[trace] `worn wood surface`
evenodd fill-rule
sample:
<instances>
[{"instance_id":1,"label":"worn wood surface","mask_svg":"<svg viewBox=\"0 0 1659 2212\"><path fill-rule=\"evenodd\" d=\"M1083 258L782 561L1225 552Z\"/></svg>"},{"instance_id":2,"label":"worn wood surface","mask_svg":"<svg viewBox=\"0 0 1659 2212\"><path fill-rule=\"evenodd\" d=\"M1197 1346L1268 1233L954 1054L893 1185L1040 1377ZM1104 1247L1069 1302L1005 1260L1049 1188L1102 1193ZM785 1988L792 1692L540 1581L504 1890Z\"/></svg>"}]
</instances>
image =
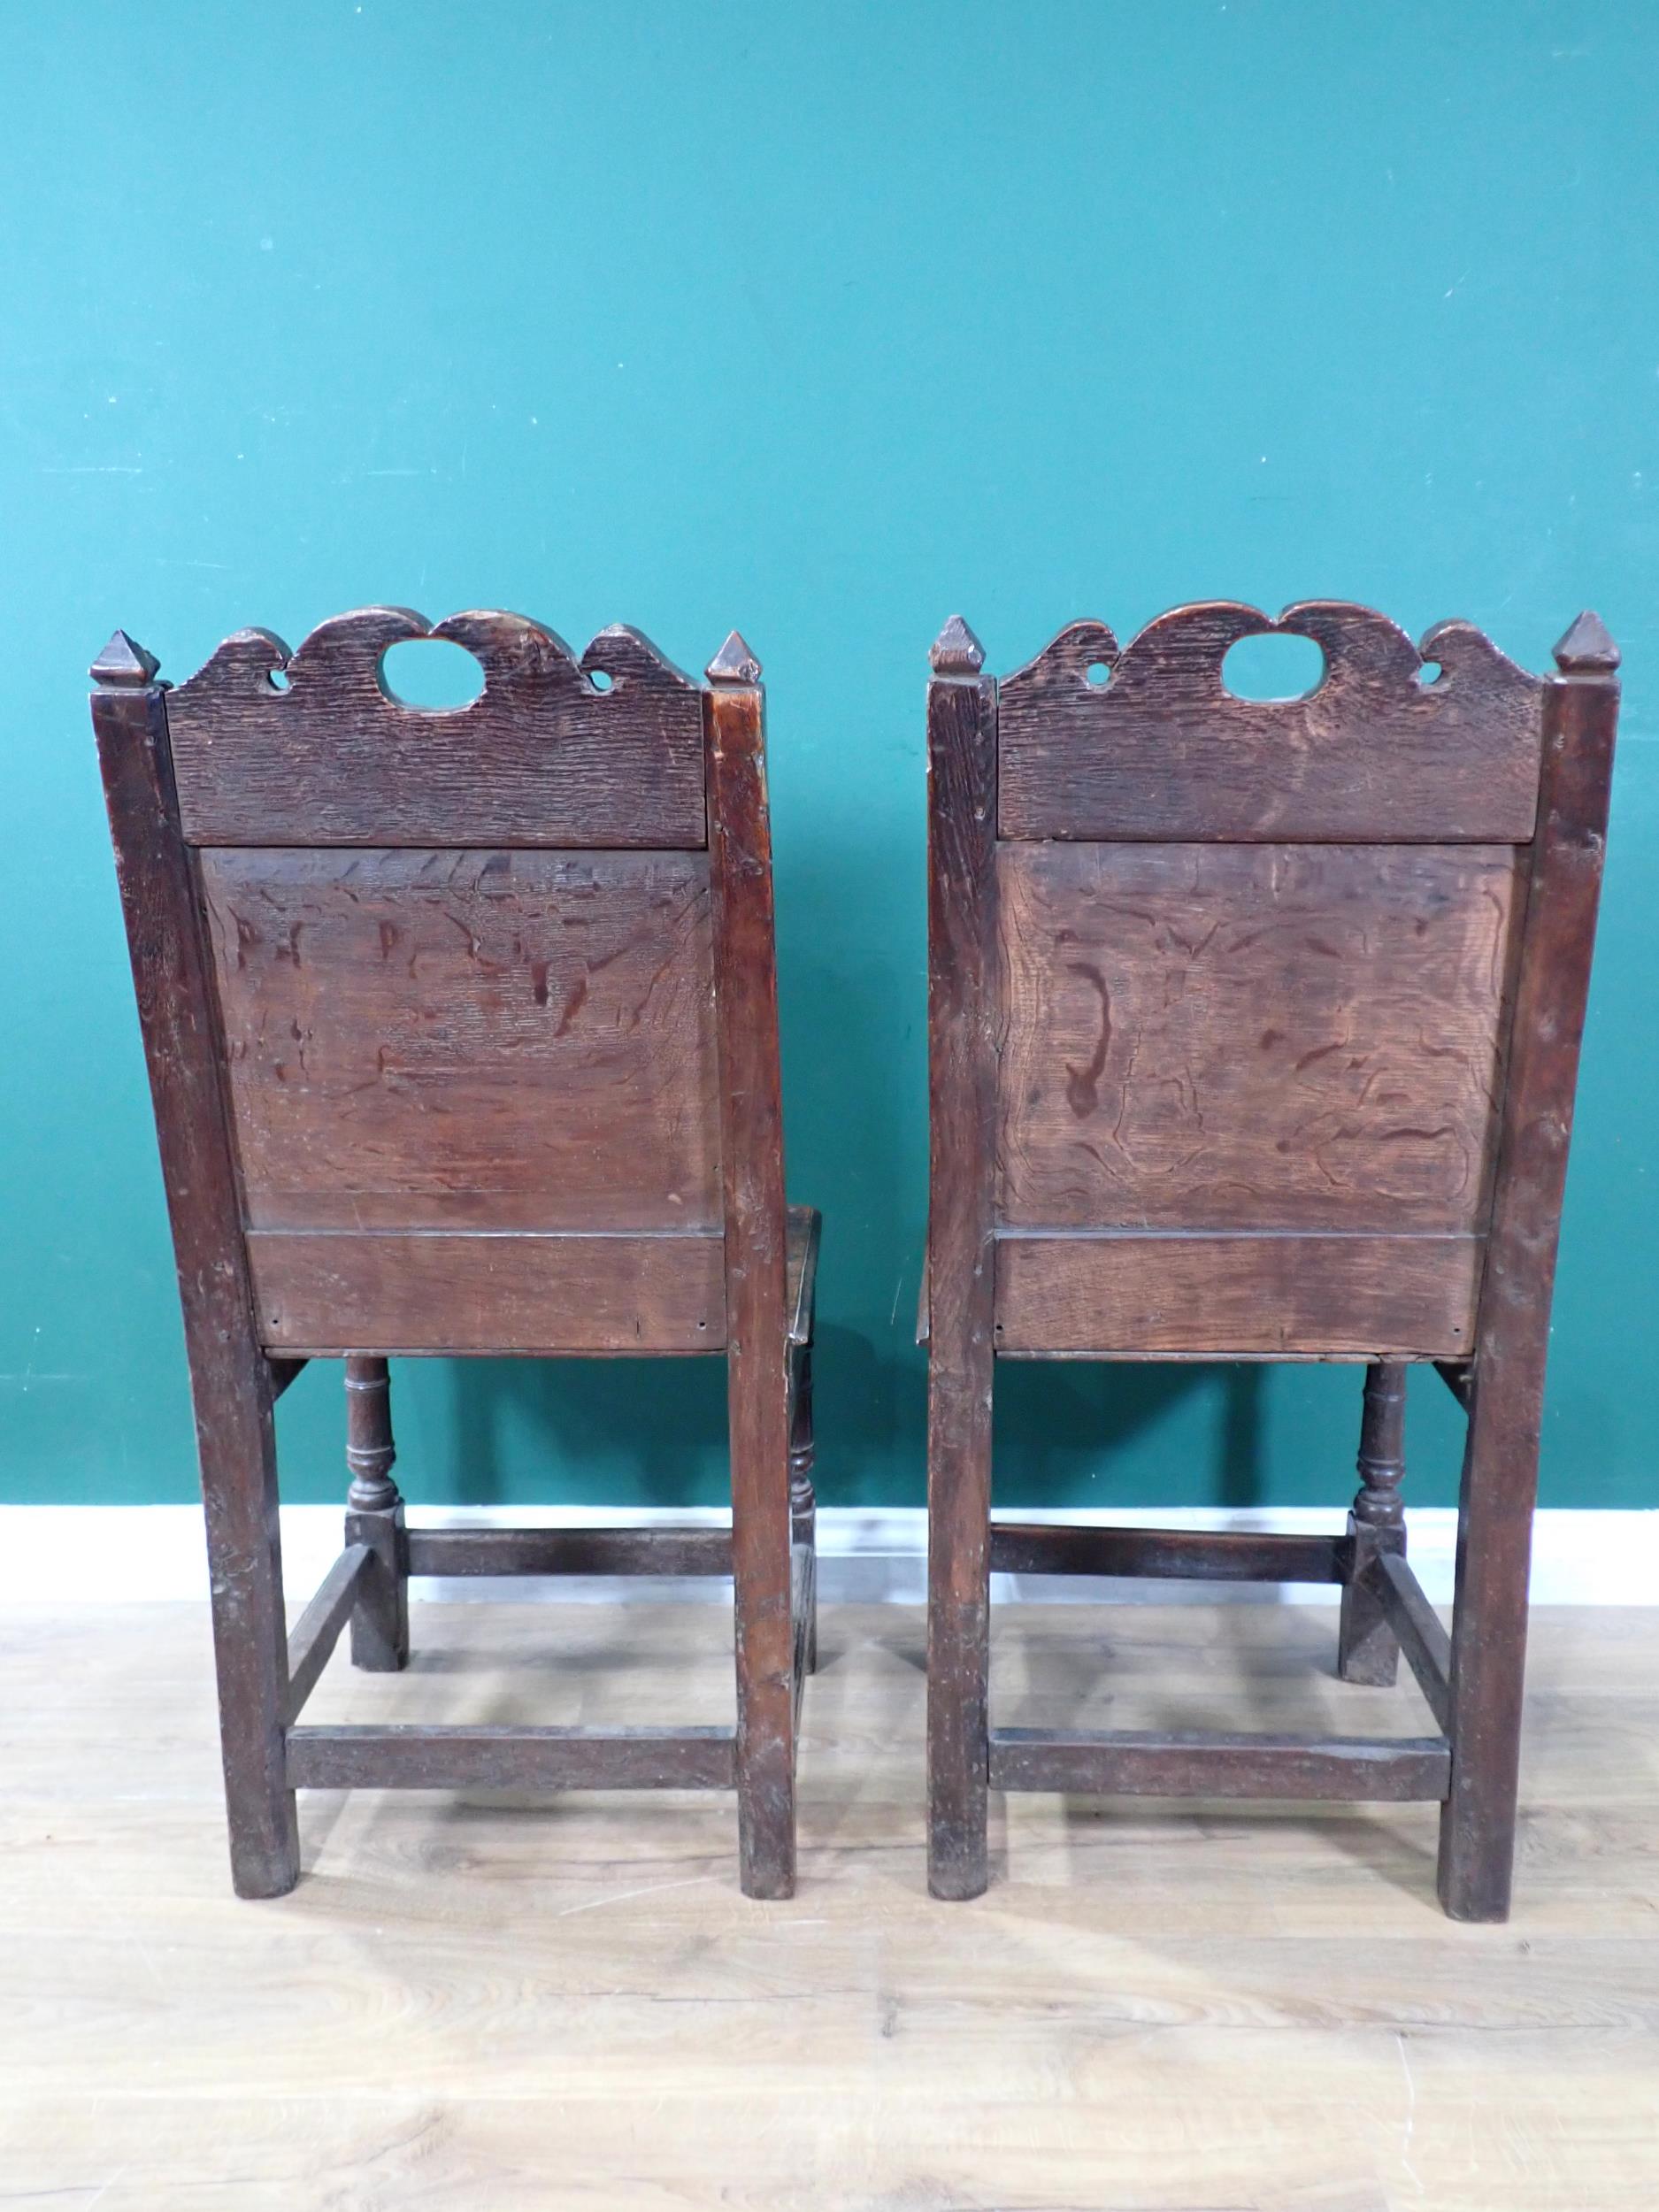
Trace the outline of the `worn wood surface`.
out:
<instances>
[{"instance_id":1,"label":"worn wood surface","mask_svg":"<svg viewBox=\"0 0 1659 2212\"><path fill-rule=\"evenodd\" d=\"M737 1690L736 1764L742 1879L746 1893L768 1899L790 1896L795 1886L795 1633L793 1609L790 1489L790 1317L771 846L760 668L735 631L709 667L704 702L719 1083Z\"/></svg>"},{"instance_id":2,"label":"worn wood surface","mask_svg":"<svg viewBox=\"0 0 1659 2212\"><path fill-rule=\"evenodd\" d=\"M636 632L619 626L602 632L579 658L556 634L519 616L488 611L457 615L434 626L405 608L366 608L322 623L292 652L269 631L246 630L227 640L203 668L173 692L170 705L183 829L196 845L702 847L706 836L699 688ZM459 710L406 706L384 684L381 662L391 645L433 636L471 650L484 671L481 695Z\"/></svg>"},{"instance_id":3,"label":"worn wood surface","mask_svg":"<svg viewBox=\"0 0 1659 2212\"><path fill-rule=\"evenodd\" d=\"M653 1575L673 1576L729 1575L733 1569L730 1530L694 1525L682 1528L658 1526L595 1528L502 1527L411 1529L407 1540L410 1574L420 1577Z\"/></svg>"},{"instance_id":4,"label":"worn wood surface","mask_svg":"<svg viewBox=\"0 0 1659 2212\"><path fill-rule=\"evenodd\" d=\"M261 1338L272 1348L326 1353L356 1348L383 1353L615 1354L718 1352L726 1340L721 1240L718 1231L693 1234L604 1233L292 1232L255 1231L248 1238Z\"/></svg>"},{"instance_id":5,"label":"worn wood surface","mask_svg":"<svg viewBox=\"0 0 1659 2212\"><path fill-rule=\"evenodd\" d=\"M242 633L176 694L178 793L154 659L119 633L95 669L95 703L178 1232L219 1608L223 1725L237 1887L268 1895L296 1878L296 1786L737 1786L743 1886L754 1895L787 1896L794 1882L794 1753L802 1681L813 1651L810 1361L818 1217L785 1209L772 877L758 668L734 633L697 687L632 632L607 631L578 662L552 634L511 616L467 615L439 626L384 608L326 623L293 655L265 633ZM694 1548L704 1571L734 1576L738 1725L712 1738L511 1729L300 1732L289 1726L348 1617L359 1669L395 1673L407 1663L410 1569L534 1572L549 1563L521 1531L411 1542L393 1471L388 1356L726 1353L734 1520L731 1537ZM272 1404L307 1356L347 1360L347 1551L288 1650L283 1637ZM472 649L485 670L481 696L463 710L417 710L392 696L382 664L391 645L433 635ZM663 1572L678 1562L673 1544L591 1545L616 1571Z\"/></svg>"},{"instance_id":6,"label":"worn wood surface","mask_svg":"<svg viewBox=\"0 0 1659 2212\"><path fill-rule=\"evenodd\" d=\"M1005 1790L1056 1790L1092 1795L1147 1795L1209 1799L1285 1797L1305 1801L1399 1801L1444 1799L1451 1766L1447 1744L1438 1738L1385 1741L1217 1732L1108 1732L993 1729L990 1739L991 1786Z\"/></svg>"},{"instance_id":7,"label":"worn wood surface","mask_svg":"<svg viewBox=\"0 0 1659 2212\"><path fill-rule=\"evenodd\" d=\"M250 1224L257 1228L716 1229L721 1222L707 856L703 854L276 849L209 850L201 855Z\"/></svg>"},{"instance_id":8,"label":"worn wood surface","mask_svg":"<svg viewBox=\"0 0 1659 2212\"><path fill-rule=\"evenodd\" d=\"M1225 1355L1345 1358L1458 1356L1472 1344L1482 1244L1476 1236L1173 1232L1148 1235L1122 1231L1098 1234L1033 1232L1000 1236L996 1248L996 1347L1010 1356L1211 1357Z\"/></svg>"},{"instance_id":9,"label":"worn wood surface","mask_svg":"<svg viewBox=\"0 0 1659 2212\"><path fill-rule=\"evenodd\" d=\"M1095 1577L1148 1576L1232 1581L1334 1583L1346 1579L1351 1550L1345 1538L1272 1532L1167 1530L998 1520L992 1522L989 1560L993 1571L1030 1574L1071 1574Z\"/></svg>"},{"instance_id":10,"label":"worn wood surface","mask_svg":"<svg viewBox=\"0 0 1659 2212\"><path fill-rule=\"evenodd\" d=\"M1338 1644L1338 1671L1345 1680L1385 1687L1396 1679L1399 1649L1387 1607L1379 1597L1372 1570L1386 1555L1403 1557L1407 1547L1403 1496L1406 1370L1401 1363L1378 1363L1368 1369L1364 1388L1357 1468L1361 1486L1349 1514L1348 1532L1351 1568L1342 1594Z\"/></svg>"},{"instance_id":11,"label":"worn wood surface","mask_svg":"<svg viewBox=\"0 0 1659 2212\"><path fill-rule=\"evenodd\" d=\"M996 737L995 683L979 673L984 655L964 624L955 618L934 645L927 703L928 788L929 1286L928 1450L929 1569L928 1649L929 1881L934 1895L964 1900L981 1893L987 1880L986 1775L995 1276L993 1192L996 1091L995 875Z\"/></svg>"},{"instance_id":12,"label":"worn wood surface","mask_svg":"<svg viewBox=\"0 0 1659 2212\"><path fill-rule=\"evenodd\" d=\"M1450 1692L1451 1655L1448 1637L1402 1552L1386 1550L1376 1554L1363 1571L1365 1581L1375 1592L1379 1604L1400 1649L1407 1658L1420 1691L1443 1732L1453 1726Z\"/></svg>"},{"instance_id":13,"label":"worn wood surface","mask_svg":"<svg viewBox=\"0 0 1659 2212\"><path fill-rule=\"evenodd\" d=\"M298 1849L294 1800L283 1773L282 1736L288 1691L271 1371L261 1353L241 1225L241 1203L222 1090L223 1056L191 863L179 828L164 692L149 681L156 664L119 633L94 670L93 714L156 1118L186 1336L213 1592L214 1646L233 1878L243 1896L279 1895L297 1879Z\"/></svg>"},{"instance_id":14,"label":"worn wood surface","mask_svg":"<svg viewBox=\"0 0 1659 2212\"><path fill-rule=\"evenodd\" d=\"M1532 1529L1557 1240L1603 865L1619 696L1617 649L1594 615L1581 616L1555 649L1561 673L1545 686L1543 764L1487 1257L1479 1317L1473 1390L1461 1488L1461 1524L1451 1695L1455 1746L1452 1789L1442 1824L1439 1880L1446 1909L1458 1918L1502 1918L1510 1898Z\"/></svg>"},{"instance_id":15,"label":"worn wood surface","mask_svg":"<svg viewBox=\"0 0 1659 2212\"><path fill-rule=\"evenodd\" d=\"M1362 607L1319 601L1291 607L1275 620L1251 607L1218 601L1179 608L1154 620L1122 649L1102 623L1074 623L1000 687L1000 833L1005 838L1522 842L1532 836L1538 775L1538 680L1511 664L1467 622L1443 622L1425 634L1420 650L1391 620ZM1278 631L1312 638L1323 649L1326 672L1307 697L1264 702L1240 699L1225 688L1221 670L1228 649L1241 637ZM1089 669L1110 670L1110 681L1090 682ZM1440 668L1434 681L1421 680L1430 662Z\"/></svg>"},{"instance_id":16,"label":"worn wood surface","mask_svg":"<svg viewBox=\"0 0 1659 2212\"><path fill-rule=\"evenodd\" d=\"M290 1724L303 1709L351 1615L362 1583L374 1562L373 1554L363 1544L349 1544L331 1568L289 1638L288 1650L288 1692L284 1721Z\"/></svg>"},{"instance_id":17,"label":"worn wood surface","mask_svg":"<svg viewBox=\"0 0 1659 2212\"><path fill-rule=\"evenodd\" d=\"M793 1903L757 1908L738 1894L730 1797L673 1793L557 1800L475 1791L306 1797L307 1878L288 1899L251 1910L224 1889L205 1607L99 1606L1 1616L0 2171L27 2212L380 2212L427 2205L502 2212L1649 2212L1659 2197L1659 1609L1535 1614L1517 1916L1509 1930L1456 1926L1435 1908L1432 1806L1199 1805L1020 1793L993 1801L998 1884L971 1909L927 1900L919 1610L839 1606L826 1612L801 1750L801 1887ZM1010 1719L1138 1727L1425 1732L1416 1693L1347 1687L1331 1678L1334 1606L999 1607L996 1681ZM322 1719L730 1724L730 1624L718 1605L417 1605L415 1659L403 1676L355 1677L341 1653L308 1709Z\"/></svg>"},{"instance_id":18,"label":"worn wood surface","mask_svg":"<svg viewBox=\"0 0 1659 2212\"><path fill-rule=\"evenodd\" d=\"M384 1357L351 1353L344 1360L344 1390L347 1420L347 1463L349 1473L343 1538L348 1547L361 1545L372 1555L369 1568L359 1581L349 1627L352 1663L370 1671L395 1671L406 1663L409 1653L408 1569L404 1506L393 1473L396 1455L391 1415L389 1368Z\"/></svg>"},{"instance_id":19,"label":"worn wood surface","mask_svg":"<svg viewBox=\"0 0 1659 2212\"><path fill-rule=\"evenodd\" d=\"M731 1789L734 1779L733 1738L731 1729L593 1729L502 1724L481 1726L353 1724L329 1727L300 1726L287 1737L288 1781L296 1788L514 1789L534 1792L604 1789Z\"/></svg>"},{"instance_id":20,"label":"worn wood surface","mask_svg":"<svg viewBox=\"0 0 1659 2212\"><path fill-rule=\"evenodd\" d=\"M987 921L996 933L979 1003L996 1089L995 1351L1031 1357L1364 1358L1370 1366L1357 1497L1344 1548L1338 1670L1351 1682L1380 1686L1394 1677L1401 1642L1454 1745L1387 1755L1387 1784L1444 1794L1440 1893L1453 1917L1502 1918L1509 1905L1531 1526L1551 1282L1607 818L1618 654L1596 617L1582 615L1555 651L1560 674L1544 684L1516 669L1468 624L1440 625L1420 645L1365 609L1307 603L1279 618L1216 602L1160 618L1123 650L1102 624L1076 623L998 689L964 625L939 641L957 687L979 685L999 726L992 840L980 806L944 814L981 828L982 869L930 864L935 910L946 884L964 942ZM1471 1415L1457 1555L1460 1603L1449 1675L1403 1560L1401 1419L1405 1359L1433 1359ZM1374 1769L1371 1747L1102 1742L1051 1730L992 1739L990 1773L1036 1788L1130 1773L1145 1788L1210 1758L1230 1788L1271 1787L1275 1763L1355 1790ZM1233 641L1279 630L1315 640L1325 673L1303 698L1255 703L1229 693L1222 664ZM941 1129L951 1164L943 1187L981 1175L970 1125L976 1076L964 1058L941 1094L933 1051L934 1215ZM953 1481L930 1516L933 1544L989 1495L988 1427L972 1486ZM960 1250L942 1271L935 1224L922 1302L937 1369L940 1300L972 1279Z\"/></svg>"},{"instance_id":21,"label":"worn wood surface","mask_svg":"<svg viewBox=\"0 0 1659 2212\"><path fill-rule=\"evenodd\" d=\"M997 855L1006 1031L999 1081L998 1218L1020 1226L1471 1230L1485 1224L1499 1092L1518 865L1509 848L1003 844Z\"/></svg>"}]
</instances>

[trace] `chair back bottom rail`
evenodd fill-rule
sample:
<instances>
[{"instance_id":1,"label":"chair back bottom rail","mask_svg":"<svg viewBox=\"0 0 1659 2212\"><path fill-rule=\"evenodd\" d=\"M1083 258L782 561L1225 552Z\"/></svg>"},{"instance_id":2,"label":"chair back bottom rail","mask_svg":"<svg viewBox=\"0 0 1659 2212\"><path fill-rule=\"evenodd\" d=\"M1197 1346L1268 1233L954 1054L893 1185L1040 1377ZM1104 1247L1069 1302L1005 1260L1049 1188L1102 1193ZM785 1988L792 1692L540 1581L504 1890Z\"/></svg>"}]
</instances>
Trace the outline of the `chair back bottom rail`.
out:
<instances>
[{"instance_id":1,"label":"chair back bottom rail","mask_svg":"<svg viewBox=\"0 0 1659 2212\"><path fill-rule=\"evenodd\" d=\"M291 1788L369 1787L424 1789L484 1788L558 1791L569 1789L726 1789L735 1786L734 1733L729 1728L600 1730L511 1725L441 1726L436 1725L319 1726L291 1729L286 1738L287 1781Z\"/></svg>"},{"instance_id":2,"label":"chair back bottom rail","mask_svg":"<svg viewBox=\"0 0 1659 2212\"><path fill-rule=\"evenodd\" d=\"M1219 1798L1279 1797L1326 1801L1443 1801L1449 1788L1450 1747L1444 1738L1385 1740L1324 1739L1256 1734L1056 1732L1015 1728L990 1732L987 1781L992 1788L1086 1794Z\"/></svg>"}]
</instances>

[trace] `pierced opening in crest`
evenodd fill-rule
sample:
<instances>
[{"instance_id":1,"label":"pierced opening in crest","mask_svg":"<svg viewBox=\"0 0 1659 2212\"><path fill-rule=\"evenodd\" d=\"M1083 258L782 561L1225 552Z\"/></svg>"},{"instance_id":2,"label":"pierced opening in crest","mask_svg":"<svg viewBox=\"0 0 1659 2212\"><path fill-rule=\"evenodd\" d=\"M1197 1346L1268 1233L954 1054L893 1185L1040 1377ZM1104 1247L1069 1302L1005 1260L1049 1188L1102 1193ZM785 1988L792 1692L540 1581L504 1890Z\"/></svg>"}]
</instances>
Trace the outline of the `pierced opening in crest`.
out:
<instances>
[{"instance_id":1,"label":"pierced opening in crest","mask_svg":"<svg viewBox=\"0 0 1659 2212\"><path fill-rule=\"evenodd\" d=\"M273 668L267 672L265 681L270 688L280 693L285 693L290 689L291 679L285 668Z\"/></svg>"},{"instance_id":2,"label":"pierced opening in crest","mask_svg":"<svg viewBox=\"0 0 1659 2212\"><path fill-rule=\"evenodd\" d=\"M1254 703L1282 702L1306 698L1318 689L1327 671L1325 655L1315 640L1289 632L1256 634L1239 639L1224 657L1221 672L1224 687L1235 698Z\"/></svg>"},{"instance_id":3,"label":"pierced opening in crest","mask_svg":"<svg viewBox=\"0 0 1659 2212\"><path fill-rule=\"evenodd\" d=\"M1419 668L1416 680L1419 686L1426 688L1438 682L1443 672L1442 665L1439 661L1425 660Z\"/></svg>"},{"instance_id":4,"label":"pierced opening in crest","mask_svg":"<svg viewBox=\"0 0 1659 2212\"><path fill-rule=\"evenodd\" d=\"M403 705L429 710L457 710L469 705L481 695L485 679L483 668L474 655L451 640L416 639L393 643L382 656L380 671L380 687L389 698Z\"/></svg>"},{"instance_id":5,"label":"pierced opening in crest","mask_svg":"<svg viewBox=\"0 0 1659 2212\"><path fill-rule=\"evenodd\" d=\"M588 672L588 681L594 689L602 693L608 692L613 687L614 679L608 672L597 668Z\"/></svg>"},{"instance_id":6,"label":"pierced opening in crest","mask_svg":"<svg viewBox=\"0 0 1659 2212\"><path fill-rule=\"evenodd\" d=\"M1101 659L1089 663L1085 671L1086 680L1093 687L1103 687L1109 682L1111 672L1108 664Z\"/></svg>"}]
</instances>

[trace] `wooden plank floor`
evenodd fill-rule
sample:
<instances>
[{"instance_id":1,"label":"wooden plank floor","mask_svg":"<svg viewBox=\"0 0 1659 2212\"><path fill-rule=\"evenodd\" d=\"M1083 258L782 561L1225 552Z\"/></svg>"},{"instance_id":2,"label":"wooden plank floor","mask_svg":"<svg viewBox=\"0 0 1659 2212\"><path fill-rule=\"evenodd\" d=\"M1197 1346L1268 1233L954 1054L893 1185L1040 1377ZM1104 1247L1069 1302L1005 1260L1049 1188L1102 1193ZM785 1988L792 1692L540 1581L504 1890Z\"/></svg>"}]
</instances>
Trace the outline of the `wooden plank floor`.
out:
<instances>
[{"instance_id":1,"label":"wooden plank floor","mask_svg":"<svg viewBox=\"0 0 1659 2212\"><path fill-rule=\"evenodd\" d=\"M1432 1904L1434 1809L1176 1809L1023 1798L993 1805L998 1884L971 1907L926 1900L921 1839L922 1623L902 1608L826 1612L823 1671L807 1692L801 1892L788 1905L754 1905L737 1893L731 1801L652 1795L529 1801L470 1794L302 1798L308 1877L288 1900L242 1905L227 1890L203 1611L152 1605L98 1613L26 1609L0 1623L0 2205L75 2212L304 2212L371 2208L956 2211L1087 2212L1605 2212L1659 2204L1659 1612L1546 1612L1537 1618L1517 1915L1507 1929L1452 1927ZM1327 1608L1010 1609L998 1621L998 1719L1423 1731L1416 1693L1349 1690L1329 1678L1335 1613ZM417 1662L403 1678L355 1677L338 1655L308 1717L710 1722L729 1714L728 1617L716 1606L417 1606Z\"/></svg>"}]
</instances>

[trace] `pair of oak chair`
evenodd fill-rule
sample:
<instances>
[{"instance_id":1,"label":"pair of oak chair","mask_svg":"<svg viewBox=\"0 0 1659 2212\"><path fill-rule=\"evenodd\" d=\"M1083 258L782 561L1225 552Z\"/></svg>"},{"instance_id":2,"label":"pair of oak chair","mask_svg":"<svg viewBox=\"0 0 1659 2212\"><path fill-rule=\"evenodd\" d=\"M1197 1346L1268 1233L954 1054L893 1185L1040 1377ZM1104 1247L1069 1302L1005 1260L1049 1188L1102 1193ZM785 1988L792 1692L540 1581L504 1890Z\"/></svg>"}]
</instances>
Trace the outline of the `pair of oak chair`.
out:
<instances>
[{"instance_id":1,"label":"pair of oak chair","mask_svg":"<svg viewBox=\"0 0 1659 2212\"><path fill-rule=\"evenodd\" d=\"M959 618L934 643L928 696L930 1203L923 1321L929 1348L929 1859L934 1894L965 1899L985 1888L989 1789L1441 1802L1440 1900L1455 1917L1502 1919L1511 1886L1531 1525L1556 1237L1597 907L1618 694L1616 649L1594 616L1580 617L1537 680L1462 622L1410 639L1363 608L1310 602L1279 618L1219 602L1163 616L1122 649L1102 624L1077 623L1000 685ZM299 1873L295 1792L310 1786L735 1787L743 1889L787 1896L795 1880L795 1757L803 1683L817 1662L811 1356L818 1217L786 1203L761 671L735 633L695 684L630 629L605 630L581 655L521 618L372 609L323 624L293 654L269 632L242 631L177 688L119 631L93 669L97 732L177 1255L203 1475L234 1883L242 1895L281 1894ZM1350 1361L1366 1366L1358 1496L1342 1535L1211 1534L992 1523L991 1401L1001 1358ZM1320 1581L1340 1586L1339 1672L1387 1684L1403 1651L1440 1732L1379 1741L992 1729L987 1685L992 1571ZM389 1356L725 1355L728 1371L732 1529L410 1529L393 1474ZM411 1576L729 1573L735 1586L736 1713L733 1730L303 1726L299 1713L342 1631L363 1668L404 1664ZM308 1358L344 1358L349 1484L342 1555L290 1634L280 1572L273 1405ZM1468 1414L1454 1626L1449 1639L1407 1564L1402 1495L1404 1369L1432 1361ZM1240 638L1277 630L1313 639L1326 670L1304 698L1245 702L1226 689L1221 663ZM430 635L471 650L485 685L465 709L411 708L383 680L389 648Z\"/></svg>"}]
</instances>

